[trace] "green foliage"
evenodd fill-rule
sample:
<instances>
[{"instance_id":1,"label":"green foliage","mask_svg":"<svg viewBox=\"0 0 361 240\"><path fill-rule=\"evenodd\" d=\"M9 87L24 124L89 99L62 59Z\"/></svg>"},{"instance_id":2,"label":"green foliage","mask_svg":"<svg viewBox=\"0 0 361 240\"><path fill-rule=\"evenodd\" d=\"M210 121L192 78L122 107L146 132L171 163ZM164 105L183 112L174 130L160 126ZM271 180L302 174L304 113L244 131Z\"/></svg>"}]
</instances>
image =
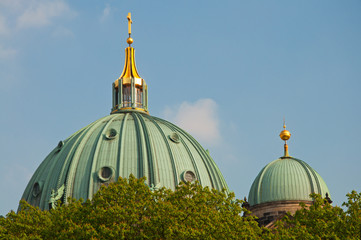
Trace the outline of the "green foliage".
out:
<instances>
[{"instance_id":1,"label":"green foliage","mask_svg":"<svg viewBox=\"0 0 361 240\"><path fill-rule=\"evenodd\" d=\"M87 201L70 199L68 203L48 211L43 211L30 205L24 201L21 201L21 210L17 213L11 212L4 218L0 216L0 239L361 239L361 194L354 191L347 195L348 201L343 204L346 210L339 207L333 207L319 195L311 194L315 204L309 206L301 205L301 209L296 212L294 216L287 215L281 220L276 223L276 228L272 229L260 228L253 216L241 217L242 213L247 210L241 207L242 201L234 199L234 194L202 187L197 183L182 183L173 191L164 188L153 191L144 184L145 178L137 179L131 175L128 179L122 178L106 187L102 186L92 199Z\"/></svg>"},{"instance_id":2,"label":"green foliage","mask_svg":"<svg viewBox=\"0 0 361 240\"><path fill-rule=\"evenodd\" d=\"M347 194L348 200L347 202L343 203L343 206L347 207L345 228L347 232L347 236L351 236L355 239L361 239L361 193L357 193L356 191L352 191L352 192Z\"/></svg>"},{"instance_id":3,"label":"green foliage","mask_svg":"<svg viewBox=\"0 0 361 240\"><path fill-rule=\"evenodd\" d=\"M314 199L314 204L308 207L303 204L301 209L296 212L294 216L285 216L282 220L277 223L277 228L272 232L273 237L281 239L360 239L361 219L361 193L357 194L354 190L351 194L347 194L348 202L343 204L348 209L345 211L338 206L333 207L318 194L313 194L309 195Z\"/></svg>"},{"instance_id":4,"label":"green foliage","mask_svg":"<svg viewBox=\"0 0 361 240\"><path fill-rule=\"evenodd\" d=\"M234 200L234 193L227 195L224 191L220 192L216 190L201 187L198 183L192 184L188 183L179 185L175 191L163 188L152 192L144 183L145 179L137 179L131 175L129 179L121 178L115 183L111 184L107 187L103 186L94 196L92 200L88 200L84 203L80 200L69 200L69 203L58 207L50 211L42 211L22 201L22 210L17 214L10 212L0 223L0 238L5 239L104 239L183 239L187 238L194 239L257 239L261 234L261 229L253 217L241 217L242 209L240 200Z\"/></svg>"},{"instance_id":5,"label":"green foliage","mask_svg":"<svg viewBox=\"0 0 361 240\"><path fill-rule=\"evenodd\" d=\"M20 203L22 210L17 214L12 211L7 214L6 218L0 218L0 239L41 239L46 233L46 229L52 225L49 212L43 211L36 207L31 206L26 202L22 200Z\"/></svg>"}]
</instances>

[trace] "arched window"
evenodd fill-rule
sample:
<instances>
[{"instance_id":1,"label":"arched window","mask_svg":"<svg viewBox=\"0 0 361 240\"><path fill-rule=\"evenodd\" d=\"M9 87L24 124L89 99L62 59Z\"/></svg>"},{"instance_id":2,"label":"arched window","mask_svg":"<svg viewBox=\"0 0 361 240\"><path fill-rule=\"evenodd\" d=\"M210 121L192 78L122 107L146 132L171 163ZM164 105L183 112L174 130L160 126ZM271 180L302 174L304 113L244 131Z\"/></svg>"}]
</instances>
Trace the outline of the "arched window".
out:
<instances>
[{"instance_id":1,"label":"arched window","mask_svg":"<svg viewBox=\"0 0 361 240\"><path fill-rule=\"evenodd\" d=\"M135 91L135 106L138 108L143 108L143 91L141 87L142 86L136 86Z\"/></svg>"},{"instance_id":2,"label":"arched window","mask_svg":"<svg viewBox=\"0 0 361 240\"><path fill-rule=\"evenodd\" d=\"M123 107L131 107L131 85L123 85L123 93L122 91L123 99Z\"/></svg>"}]
</instances>

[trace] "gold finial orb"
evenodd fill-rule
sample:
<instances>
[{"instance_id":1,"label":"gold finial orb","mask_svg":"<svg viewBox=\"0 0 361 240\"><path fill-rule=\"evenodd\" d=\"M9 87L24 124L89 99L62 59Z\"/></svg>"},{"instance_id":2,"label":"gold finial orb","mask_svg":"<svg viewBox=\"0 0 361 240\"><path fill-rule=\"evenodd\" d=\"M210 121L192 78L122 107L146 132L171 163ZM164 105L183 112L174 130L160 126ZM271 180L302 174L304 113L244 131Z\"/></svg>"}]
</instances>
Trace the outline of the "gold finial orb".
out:
<instances>
[{"instance_id":1,"label":"gold finial orb","mask_svg":"<svg viewBox=\"0 0 361 240\"><path fill-rule=\"evenodd\" d=\"M282 140L286 141L290 139L291 135L291 134L288 130L284 129L285 130L281 131L280 135L279 135Z\"/></svg>"},{"instance_id":2,"label":"gold finial orb","mask_svg":"<svg viewBox=\"0 0 361 240\"><path fill-rule=\"evenodd\" d=\"M130 36L127 40L128 45L129 44L132 44L133 42L133 40Z\"/></svg>"}]
</instances>

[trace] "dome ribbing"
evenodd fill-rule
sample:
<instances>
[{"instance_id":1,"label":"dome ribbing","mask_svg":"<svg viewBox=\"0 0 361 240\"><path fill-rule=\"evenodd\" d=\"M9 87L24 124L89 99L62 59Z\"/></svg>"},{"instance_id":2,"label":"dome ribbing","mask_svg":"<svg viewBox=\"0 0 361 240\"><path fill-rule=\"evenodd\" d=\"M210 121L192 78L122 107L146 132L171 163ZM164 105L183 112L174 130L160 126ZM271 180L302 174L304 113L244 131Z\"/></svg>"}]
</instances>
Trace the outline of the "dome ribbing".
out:
<instances>
[{"instance_id":1,"label":"dome ribbing","mask_svg":"<svg viewBox=\"0 0 361 240\"><path fill-rule=\"evenodd\" d=\"M202 186L207 186L220 190L224 188L229 189L221 173L210 156L192 136L173 124L164 120L134 111L123 113L118 113L107 116L96 121L75 133L59 145L49 154L36 171L27 186L22 198L30 203L43 209L49 209L49 202L52 196L56 194L58 189L64 188L61 198L64 202L68 197L88 199L92 197L101 185L114 181L120 176L127 177L132 174L139 178L144 176L147 178L146 183L151 187L165 187L173 189L182 181L191 181L198 180Z\"/></svg>"},{"instance_id":2,"label":"dome ribbing","mask_svg":"<svg viewBox=\"0 0 361 240\"><path fill-rule=\"evenodd\" d=\"M324 198L329 191L327 185L318 173L306 163L304 161L291 157L283 157L266 165L260 172L252 184L249 194L248 201L251 206L258 204L276 201L290 200L305 201L313 201L309 196L312 193L318 193Z\"/></svg>"}]
</instances>

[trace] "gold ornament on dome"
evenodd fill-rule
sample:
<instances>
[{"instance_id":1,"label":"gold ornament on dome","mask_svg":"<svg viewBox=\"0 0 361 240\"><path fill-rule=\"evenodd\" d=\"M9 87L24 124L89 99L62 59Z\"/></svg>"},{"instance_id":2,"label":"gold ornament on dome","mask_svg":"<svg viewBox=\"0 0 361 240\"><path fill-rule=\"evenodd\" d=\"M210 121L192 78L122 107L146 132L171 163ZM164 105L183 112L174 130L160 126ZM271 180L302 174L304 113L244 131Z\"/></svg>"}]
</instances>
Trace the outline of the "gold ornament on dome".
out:
<instances>
[{"instance_id":1,"label":"gold ornament on dome","mask_svg":"<svg viewBox=\"0 0 361 240\"><path fill-rule=\"evenodd\" d=\"M282 132L281 130L280 137L281 139L285 141L289 140L291 136L291 133L287 130L286 129L286 125L283 126L284 130Z\"/></svg>"},{"instance_id":2,"label":"gold ornament on dome","mask_svg":"<svg viewBox=\"0 0 361 240\"><path fill-rule=\"evenodd\" d=\"M288 147L287 142L287 140L289 140L291 136L291 134L287 129L286 131L285 119L284 122L283 126L284 130L282 131L281 131L280 135L279 135L282 140L285 141L284 148L284 157L289 157Z\"/></svg>"}]
</instances>

